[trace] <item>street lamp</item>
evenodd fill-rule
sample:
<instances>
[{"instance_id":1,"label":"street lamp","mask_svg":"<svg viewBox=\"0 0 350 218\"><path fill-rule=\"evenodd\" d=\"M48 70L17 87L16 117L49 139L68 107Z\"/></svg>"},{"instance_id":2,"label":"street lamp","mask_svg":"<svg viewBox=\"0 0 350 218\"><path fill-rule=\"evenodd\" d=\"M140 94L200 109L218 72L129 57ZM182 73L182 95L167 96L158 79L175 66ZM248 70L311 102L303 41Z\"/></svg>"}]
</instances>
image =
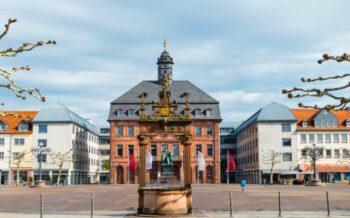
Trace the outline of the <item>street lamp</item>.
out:
<instances>
[{"instance_id":1,"label":"street lamp","mask_svg":"<svg viewBox=\"0 0 350 218\"><path fill-rule=\"evenodd\" d=\"M32 149L32 151L33 155L37 156L37 160L39 163L39 180L36 181L36 185L39 186L44 186L45 184L42 180L42 163L45 156L45 163L46 161L46 156L50 151L51 153L51 149L45 146L47 145L42 142L40 142L38 146L38 147Z\"/></svg>"}]
</instances>

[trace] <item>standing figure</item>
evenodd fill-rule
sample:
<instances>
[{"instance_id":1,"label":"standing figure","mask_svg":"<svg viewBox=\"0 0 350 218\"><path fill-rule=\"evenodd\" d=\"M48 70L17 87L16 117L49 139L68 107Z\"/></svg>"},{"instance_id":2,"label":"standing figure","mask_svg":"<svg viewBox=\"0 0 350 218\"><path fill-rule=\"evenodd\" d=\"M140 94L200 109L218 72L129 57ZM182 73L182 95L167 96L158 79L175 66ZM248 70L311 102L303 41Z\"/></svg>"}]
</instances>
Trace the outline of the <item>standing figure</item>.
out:
<instances>
[{"instance_id":1,"label":"standing figure","mask_svg":"<svg viewBox=\"0 0 350 218\"><path fill-rule=\"evenodd\" d=\"M242 189L242 192L246 191L245 190L246 182L247 181L243 179L240 181L240 185Z\"/></svg>"}]
</instances>

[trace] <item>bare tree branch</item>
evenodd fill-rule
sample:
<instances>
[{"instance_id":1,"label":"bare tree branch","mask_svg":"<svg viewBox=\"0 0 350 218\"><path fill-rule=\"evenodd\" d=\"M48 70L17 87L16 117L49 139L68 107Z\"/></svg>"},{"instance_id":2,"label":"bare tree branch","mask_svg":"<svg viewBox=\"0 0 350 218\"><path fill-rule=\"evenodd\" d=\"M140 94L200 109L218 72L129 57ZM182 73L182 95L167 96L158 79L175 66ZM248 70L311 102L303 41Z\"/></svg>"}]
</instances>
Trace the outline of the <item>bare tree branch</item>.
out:
<instances>
[{"instance_id":1,"label":"bare tree branch","mask_svg":"<svg viewBox=\"0 0 350 218\"><path fill-rule=\"evenodd\" d=\"M4 82L0 82L0 88L4 88L7 89L15 94L17 98L25 100L27 95L31 96L37 99L43 103L46 99L41 93L39 89L35 88L23 88L15 83L15 82L12 78L13 74L19 71L29 71L31 68L28 66L22 66L20 67L15 67L11 69L5 69L0 66L0 78L4 79ZM16 48L8 48L4 50L0 50L0 56L5 57L16 57L18 54L31 51L36 48L47 45L53 45L57 43L51 39L47 41L39 41L34 43L28 42L22 43L22 45ZM10 18L5 26L5 29L0 36L0 40L6 35L8 34L11 24L15 23L18 20ZM6 113L1 115L6 117ZM0 103L0 105L4 105L4 103ZM11 114L7 114L7 115L11 116Z\"/></svg>"},{"instance_id":2,"label":"bare tree branch","mask_svg":"<svg viewBox=\"0 0 350 218\"><path fill-rule=\"evenodd\" d=\"M305 105L301 102L297 105L304 108L325 109L329 110L333 109L336 110L340 110L344 109L348 105L350 101L350 97L344 96L338 96L333 93L337 91L344 90L350 87L350 80L346 84L338 87L336 87L321 89L315 88L307 89L295 87L291 89L283 89L281 94L286 94L288 98L293 99L301 98L306 97L328 97L338 102L334 104L329 104L322 106L315 105L311 106L309 105ZM342 79L350 76L350 74L346 74L326 77L310 78L301 78L301 81L305 83L309 83L322 81L338 79ZM321 64L326 61L330 60L334 60L338 62L346 61L350 63L350 55L346 53L342 54L344 55L338 56L331 56L327 54L323 55L322 59L318 60L318 63Z\"/></svg>"}]
</instances>

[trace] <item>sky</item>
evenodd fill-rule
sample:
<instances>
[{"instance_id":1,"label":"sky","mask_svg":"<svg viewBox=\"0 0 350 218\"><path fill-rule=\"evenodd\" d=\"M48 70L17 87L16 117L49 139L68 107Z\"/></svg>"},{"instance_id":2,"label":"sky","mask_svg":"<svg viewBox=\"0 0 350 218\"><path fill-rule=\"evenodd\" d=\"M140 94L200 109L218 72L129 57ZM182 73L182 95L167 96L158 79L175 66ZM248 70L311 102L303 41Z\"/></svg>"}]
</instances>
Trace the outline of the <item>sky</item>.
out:
<instances>
[{"instance_id":1,"label":"sky","mask_svg":"<svg viewBox=\"0 0 350 218\"><path fill-rule=\"evenodd\" d=\"M0 89L1 100L6 104L0 110L38 110L56 103L61 103L85 118L89 118L99 125L107 124L110 102L143 80L157 80L157 68L156 61L163 49L162 45L165 38L168 43L168 50L175 62L173 75L175 80L189 80L219 101L223 120L229 122L244 120L260 108L272 102L276 102L295 108L300 100L291 100L281 93L282 89L298 86L309 87L299 81L301 77L309 77L328 76L347 72L347 63L335 63L331 62L320 65L315 62L325 53L336 55L350 50L350 29L348 18L349 1L297 1L264 0L234 1L180 0L176 1L154 0L141 0L137 1L123 0L80 0L40 1L0 0L0 24L5 24L10 17L19 20L11 28L9 33L0 43L0 49L19 46L22 42L45 40L55 40L57 45L38 48L29 53L22 54L15 58L0 58L0 67L11 68L15 66L30 65L33 69L28 72L19 72L14 77L17 83L24 87L38 87L48 100L44 104L32 98L23 101L4 89ZM314 104L326 103L327 99L303 99L303 102ZM315 85L322 87L340 85L343 81L334 81Z\"/></svg>"}]
</instances>

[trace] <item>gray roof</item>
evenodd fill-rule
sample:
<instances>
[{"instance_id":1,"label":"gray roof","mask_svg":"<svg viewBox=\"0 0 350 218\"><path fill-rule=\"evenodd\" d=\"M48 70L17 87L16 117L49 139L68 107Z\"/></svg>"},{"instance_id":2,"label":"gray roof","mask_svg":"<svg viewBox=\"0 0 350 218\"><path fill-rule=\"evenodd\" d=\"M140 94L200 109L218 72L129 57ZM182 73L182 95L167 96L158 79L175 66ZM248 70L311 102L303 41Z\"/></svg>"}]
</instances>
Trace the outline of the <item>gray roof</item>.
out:
<instances>
[{"instance_id":1,"label":"gray roof","mask_svg":"<svg viewBox=\"0 0 350 218\"><path fill-rule=\"evenodd\" d=\"M228 122L224 121L220 124L220 128L232 128L236 129L238 126L242 124L242 120L241 122Z\"/></svg>"},{"instance_id":2,"label":"gray roof","mask_svg":"<svg viewBox=\"0 0 350 218\"><path fill-rule=\"evenodd\" d=\"M149 116L152 112L152 101L159 101L159 92L161 88L159 81L143 81L122 95L118 98L111 102L110 112L108 120L134 120L139 118L137 112L134 117L129 117L126 112L131 109L138 111L140 107L141 98L140 97L142 93L146 93L146 97L144 99L146 111ZM176 100L178 102L178 106L177 113L181 113L184 109L184 101L185 103L184 93L189 93L189 100L191 111L196 109L200 109L202 113L201 116L193 117L193 119L221 119L220 109L219 106L219 102L197 87L189 81L174 81L169 85L168 90L171 92L170 101ZM210 109L212 110L212 116L209 117L205 116L205 110ZM116 111L120 108L123 112L122 116L117 116Z\"/></svg>"},{"instance_id":3,"label":"gray roof","mask_svg":"<svg viewBox=\"0 0 350 218\"><path fill-rule=\"evenodd\" d=\"M82 127L87 129L92 132L98 135L99 135L99 131L97 127L93 124L72 111L63 105L59 104L57 104L52 106L41 109L36 116L33 121L33 123L46 122L72 122Z\"/></svg>"},{"instance_id":4,"label":"gray roof","mask_svg":"<svg viewBox=\"0 0 350 218\"><path fill-rule=\"evenodd\" d=\"M269 104L260 109L250 117L246 120L239 126L237 128L235 132L235 134L237 134L251 124L255 122L283 122L281 121L290 122L296 122L296 118L287 106L273 102Z\"/></svg>"}]
</instances>

